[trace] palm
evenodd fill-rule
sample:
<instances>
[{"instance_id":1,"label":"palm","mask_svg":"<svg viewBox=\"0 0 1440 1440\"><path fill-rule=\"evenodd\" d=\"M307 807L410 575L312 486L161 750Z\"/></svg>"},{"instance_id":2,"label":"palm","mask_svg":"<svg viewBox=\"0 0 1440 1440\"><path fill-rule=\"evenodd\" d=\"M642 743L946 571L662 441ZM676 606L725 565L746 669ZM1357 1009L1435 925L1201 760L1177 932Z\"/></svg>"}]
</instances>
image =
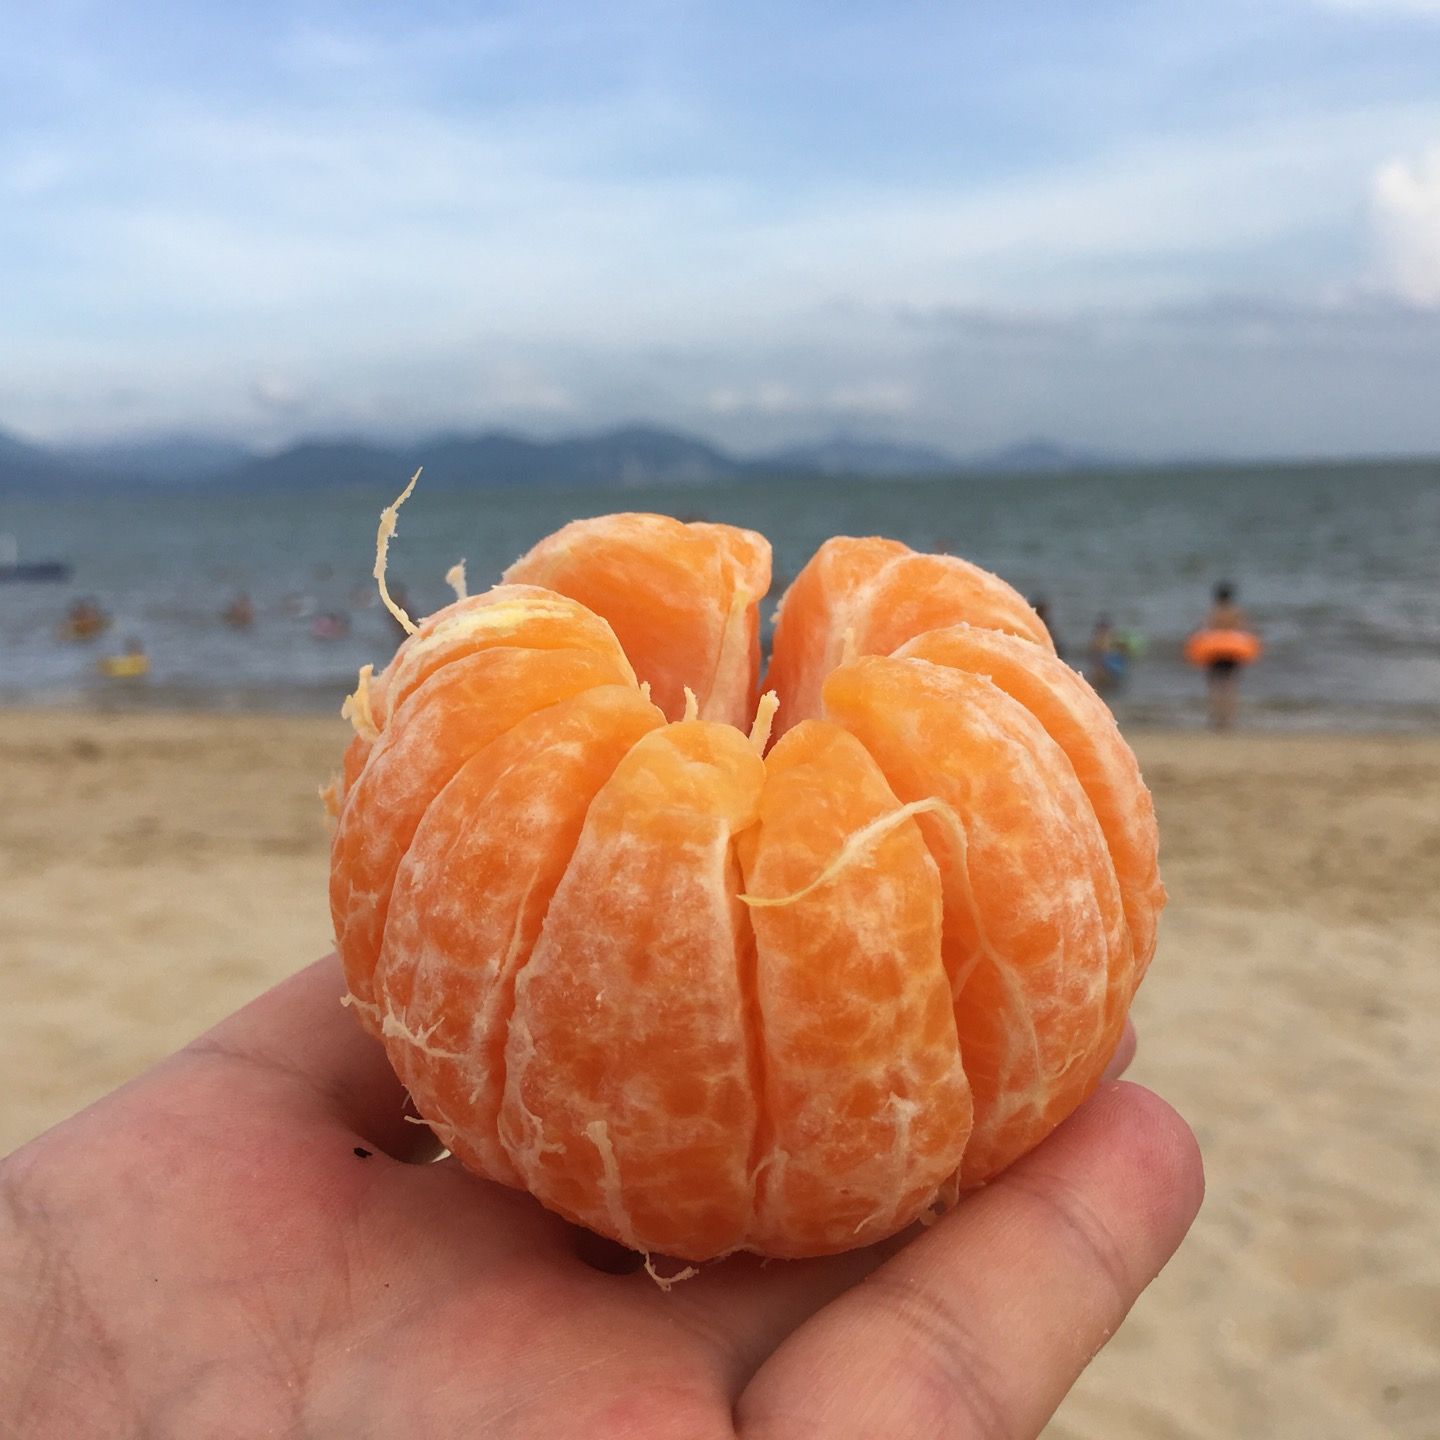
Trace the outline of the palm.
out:
<instances>
[{"instance_id":1,"label":"palm","mask_svg":"<svg viewBox=\"0 0 1440 1440\"><path fill-rule=\"evenodd\" d=\"M646 1274L595 1269L594 1242L521 1195L475 1180L451 1161L422 1165L429 1133L404 1121L403 1096L378 1051L338 1009L339 968L330 960L303 972L136 1082L11 1157L0 1170L0 1268L13 1330L0 1335L0 1419L27 1436L187 1435L712 1437L1032 1435L1180 1238L1199 1200L1198 1164L1187 1131L1159 1102L1130 1086L1109 1087L1039 1152L911 1244L812 1262L773 1265L737 1256L664 1294Z\"/></svg>"}]
</instances>

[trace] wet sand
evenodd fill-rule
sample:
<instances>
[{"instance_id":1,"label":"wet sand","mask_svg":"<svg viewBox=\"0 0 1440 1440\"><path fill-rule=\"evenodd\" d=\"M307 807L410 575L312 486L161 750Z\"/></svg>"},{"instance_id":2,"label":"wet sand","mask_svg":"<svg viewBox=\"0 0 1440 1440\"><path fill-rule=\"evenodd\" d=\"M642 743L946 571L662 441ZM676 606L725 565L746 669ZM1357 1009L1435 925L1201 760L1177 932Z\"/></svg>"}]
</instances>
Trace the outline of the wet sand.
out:
<instances>
[{"instance_id":1,"label":"wet sand","mask_svg":"<svg viewBox=\"0 0 1440 1440\"><path fill-rule=\"evenodd\" d=\"M1166 1094L1195 1125L1207 1158L1209 1198L1187 1245L1075 1390L1047 1434L1067 1440L1307 1440L1334 1435L1418 1440L1440 1434L1440 1137L1432 1121L1440 1085L1440 739L1154 733L1135 739L1161 812L1165 874L1172 896L1156 963L1136 1005L1142 1045L1132 1076ZM87 1103L327 947L326 834L317 794L346 738L339 720L0 711L0 965L8 1011L0 1065L0 1154Z\"/></svg>"}]
</instances>

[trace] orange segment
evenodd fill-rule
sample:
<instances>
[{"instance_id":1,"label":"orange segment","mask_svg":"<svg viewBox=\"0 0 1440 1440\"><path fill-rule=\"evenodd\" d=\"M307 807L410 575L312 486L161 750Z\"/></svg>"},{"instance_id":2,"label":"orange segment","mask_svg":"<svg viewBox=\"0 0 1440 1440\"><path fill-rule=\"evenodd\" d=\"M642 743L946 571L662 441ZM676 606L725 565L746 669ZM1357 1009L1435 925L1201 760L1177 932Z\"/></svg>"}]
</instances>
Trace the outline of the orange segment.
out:
<instances>
[{"instance_id":1,"label":"orange segment","mask_svg":"<svg viewBox=\"0 0 1440 1440\"><path fill-rule=\"evenodd\" d=\"M340 803L353 787L363 769L373 745L372 741L360 735L355 735L347 746L342 759L342 767L339 779L338 799Z\"/></svg>"},{"instance_id":2,"label":"orange segment","mask_svg":"<svg viewBox=\"0 0 1440 1440\"><path fill-rule=\"evenodd\" d=\"M918 1217L959 1165L971 1127L970 1090L960 1063L949 982L941 960L940 877L919 832L860 743L835 725L809 720L793 730L768 755L759 825L741 836L740 849L757 948L756 989L762 1039L765 1130L756 1176L756 1211L748 1244L766 1254L792 1256L833 1253L892 1234Z\"/></svg>"},{"instance_id":3,"label":"orange segment","mask_svg":"<svg viewBox=\"0 0 1440 1440\"><path fill-rule=\"evenodd\" d=\"M901 542L878 538L835 537L825 542L792 582L779 602L771 663L763 689L775 690L781 702L777 720L777 735L820 712L820 693L825 677L842 662L848 633L853 638L856 610L863 602L865 589L889 563L912 552Z\"/></svg>"},{"instance_id":4,"label":"orange segment","mask_svg":"<svg viewBox=\"0 0 1440 1440\"><path fill-rule=\"evenodd\" d=\"M909 553L886 566L867 589L855 640L859 654L888 654L912 637L929 630L963 622L1015 634L1053 653L1053 643L1045 626L1025 599L1002 579L956 556Z\"/></svg>"},{"instance_id":5,"label":"orange segment","mask_svg":"<svg viewBox=\"0 0 1440 1440\"><path fill-rule=\"evenodd\" d=\"M623 683L629 678L614 659L582 650L530 650L509 646L470 654L439 669L403 702L370 752L346 800L332 844L330 900L337 947L345 967L349 989L363 1015L374 1004L373 973L378 958L395 872L430 802L468 758L532 712L596 686Z\"/></svg>"},{"instance_id":6,"label":"orange segment","mask_svg":"<svg viewBox=\"0 0 1440 1440\"><path fill-rule=\"evenodd\" d=\"M546 587L581 602L610 623L642 682L649 682L655 702L672 721L684 716L686 687L698 698L700 717L742 726L753 712L758 664L758 604L770 585L770 547L760 535L728 526L684 523L662 515L624 514L573 522L541 542L507 570L505 581Z\"/></svg>"},{"instance_id":7,"label":"orange segment","mask_svg":"<svg viewBox=\"0 0 1440 1440\"><path fill-rule=\"evenodd\" d=\"M362 669L356 690L341 709L357 731L346 751L332 803L336 812L353 786L389 717L417 688L446 665L479 649L519 644L529 649L582 648L612 658L630 680L634 678L622 649L606 622L575 602L534 586L498 586L480 595L465 598L430 615L401 643L387 667L376 676L368 665Z\"/></svg>"},{"instance_id":8,"label":"orange segment","mask_svg":"<svg viewBox=\"0 0 1440 1440\"><path fill-rule=\"evenodd\" d=\"M1030 713L988 680L914 659L871 657L840 667L824 685L826 712L864 743L901 801L941 800L951 816L917 815L942 875L945 905L944 956L953 987L961 1057L974 1094L975 1127L960 1170L963 1184L982 1183L1031 1147L1092 1090L1106 1061L1104 1018L1113 944L1127 944L1115 874L1093 811L1065 755Z\"/></svg>"},{"instance_id":9,"label":"orange segment","mask_svg":"<svg viewBox=\"0 0 1440 1440\"><path fill-rule=\"evenodd\" d=\"M627 681L633 682L633 673L620 643L607 623L578 602L533 585L502 585L454 603L426 618L415 632L402 643L385 672L373 682L371 707L377 727L384 728L389 715L432 675L451 662L479 650L517 645L530 650L581 649L610 658Z\"/></svg>"},{"instance_id":10,"label":"orange segment","mask_svg":"<svg viewBox=\"0 0 1440 1440\"><path fill-rule=\"evenodd\" d=\"M547 908L581 832L588 805L619 762L643 735L664 723L663 716L632 687L601 686L531 714L468 760L428 808L400 865L388 913L376 985L387 1051L422 1115L433 1121L452 1150L491 1177L515 1183L517 1178L497 1135L497 1123L504 1083L504 1045L516 976L528 960Z\"/></svg>"},{"instance_id":11,"label":"orange segment","mask_svg":"<svg viewBox=\"0 0 1440 1440\"><path fill-rule=\"evenodd\" d=\"M967 625L928 632L895 653L986 676L1033 714L1065 752L1094 809L1116 870L1127 924L1133 944L1133 965L1112 979L1113 999L1123 1013L1154 953L1159 915L1166 900L1158 869L1158 832L1153 805L1136 760L1107 705L1078 673L1062 662L1011 636Z\"/></svg>"},{"instance_id":12,"label":"orange segment","mask_svg":"<svg viewBox=\"0 0 1440 1440\"><path fill-rule=\"evenodd\" d=\"M825 677L845 659L874 654L886 655L913 637L931 629L965 622L1013 633L1053 653L1053 644L1043 623L1020 594L998 577L954 556L918 554L896 541L837 537L824 543L781 600L775 639L775 657L765 684L781 696L780 729L820 714L820 693Z\"/></svg>"},{"instance_id":13,"label":"orange segment","mask_svg":"<svg viewBox=\"0 0 1440 1440\"><path fill-rule=\"evenodd\" d=\"M527 1188L551 1208L635 1248L704 1259L741 1246L750 1216L752 1151L758 1116L753 1069L758 1063L746 1018L752 941L743 908L732 836L755 821L765 766L740 734L728 727L700 721L668 726L639 740L596 797L527 967L519 977L506 1053L507 1081L501 1117L501 1136Z\"/></svg>"}]
</instances>

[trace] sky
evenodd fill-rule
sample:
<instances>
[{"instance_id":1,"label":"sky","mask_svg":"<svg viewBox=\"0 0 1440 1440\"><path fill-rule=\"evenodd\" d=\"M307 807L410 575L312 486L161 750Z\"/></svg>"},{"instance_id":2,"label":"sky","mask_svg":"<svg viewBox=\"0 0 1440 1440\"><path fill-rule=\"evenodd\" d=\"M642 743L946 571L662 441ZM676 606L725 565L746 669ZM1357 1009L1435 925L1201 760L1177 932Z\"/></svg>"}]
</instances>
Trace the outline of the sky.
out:
<instances>
[{"instance_id":1,"label":"sky","mask_svg":"<svg viewBox=\"0 0 1440 1440\"><path fill-rule=\"evenodd\" d=\"M0 0L0 427L45 442L193 430L273 448L303 434L411 435L498 425L552 435L642 419L694 431L742 452L842 432L980 451L1032 436L1144 458L1440 453L1440 0L972 0L966 4L664 0L369 4Z\"/></svg>"}]
</instances>

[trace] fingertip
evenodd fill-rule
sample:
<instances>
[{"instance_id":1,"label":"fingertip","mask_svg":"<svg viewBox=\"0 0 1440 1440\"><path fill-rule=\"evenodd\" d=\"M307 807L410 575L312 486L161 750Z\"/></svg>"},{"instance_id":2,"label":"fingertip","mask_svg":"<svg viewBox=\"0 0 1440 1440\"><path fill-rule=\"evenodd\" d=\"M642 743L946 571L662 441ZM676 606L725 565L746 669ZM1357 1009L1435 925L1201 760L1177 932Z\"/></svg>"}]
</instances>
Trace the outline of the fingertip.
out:
<instances>
[{"instance_id":1,"label":"fingertip","mask_svg":"<svg viewBox=\"0 0 1440 1440\"><path fill-rule=\"evenodd\" d=\"M1158 1094L1134 1082L1116 1080L1104 1082L1081 1113L1110 1130L1109 1145L1115 1163L1124 1167L1131 1195L1163 1229L1175 1229L1175 1244L1192 1222L1203 1200L1205 1187L1203 1156L1193 1130L1182 1116Z\"/></svg>"}]
</instances>

